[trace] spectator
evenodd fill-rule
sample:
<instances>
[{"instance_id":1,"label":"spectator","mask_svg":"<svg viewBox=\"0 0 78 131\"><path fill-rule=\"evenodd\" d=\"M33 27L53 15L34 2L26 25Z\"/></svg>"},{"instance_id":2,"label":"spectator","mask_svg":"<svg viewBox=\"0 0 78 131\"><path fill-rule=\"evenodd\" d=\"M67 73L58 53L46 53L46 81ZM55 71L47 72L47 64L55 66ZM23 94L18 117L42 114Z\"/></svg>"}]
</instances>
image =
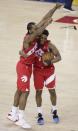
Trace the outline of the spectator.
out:
<instances>
[{"instance_id":1,"label":"spectator","mask_svg":"<svg viewBox=\"0 0 78 131\"><path fill-rule=\"evenodd\" d=\"M64 10L69 11L74 11L72 8L72 6L73 0L65 0Z\"/></svg>"}]
</instances>

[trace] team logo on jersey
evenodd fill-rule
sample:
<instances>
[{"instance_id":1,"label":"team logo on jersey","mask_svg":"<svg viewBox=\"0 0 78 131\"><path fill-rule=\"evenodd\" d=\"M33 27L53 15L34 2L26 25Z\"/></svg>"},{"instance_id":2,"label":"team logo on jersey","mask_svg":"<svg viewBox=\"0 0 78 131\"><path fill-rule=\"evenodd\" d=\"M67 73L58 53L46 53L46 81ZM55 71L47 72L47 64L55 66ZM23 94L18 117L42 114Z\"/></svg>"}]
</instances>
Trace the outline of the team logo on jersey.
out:
<instances>
[{"instance_id":1,"label":"team logo on jersey","mask_svg":"<svg viewBox=\"0 0 78 131\"><path fill-rule=\"evenodd\" d=\"M23 75L21 78L22 83L23 82L27 82L28 79L26 75Z\"/></svg>"},{"instance_id":2,"label":"team logo on jersey","mask_svg":"<svg viewBox=\"0 0 78 131\"><path fill-rule=\"evenodd\" d=\"M42 56L44 52L42 49L38 49L40 50L35 51L36 56Z\"/></svg>"}]
</instances>

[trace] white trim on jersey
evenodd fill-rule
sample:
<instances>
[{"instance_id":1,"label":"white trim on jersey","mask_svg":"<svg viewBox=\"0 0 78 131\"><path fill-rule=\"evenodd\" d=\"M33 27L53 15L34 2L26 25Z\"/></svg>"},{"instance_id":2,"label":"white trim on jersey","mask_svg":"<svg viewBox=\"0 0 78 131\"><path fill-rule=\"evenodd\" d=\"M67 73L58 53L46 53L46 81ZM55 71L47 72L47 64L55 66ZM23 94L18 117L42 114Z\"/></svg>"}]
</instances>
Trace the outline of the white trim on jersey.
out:
<instances>
[{"instance_id":1,"label":"white trim on jersey","mask_svg":"<svg viewBox=\"0 0 78 131\"><path fill-rule=\"evenodd\" d=\"M54 74L56 73L52 74L47 80L46 78L45 85L47 85L52 82L55 78L56 75Z\"/></svg>"},{"instance_id":2,"label":"white trim on jersey","mask_svg":"<svg viewBox=\"0 0 78 131\"><path fill-rule=\"evenodd\" d=\"M28 51L27 56L29 56L33 54L37 48L37 42L32 49Z\"/></svg>"}]
</instances>

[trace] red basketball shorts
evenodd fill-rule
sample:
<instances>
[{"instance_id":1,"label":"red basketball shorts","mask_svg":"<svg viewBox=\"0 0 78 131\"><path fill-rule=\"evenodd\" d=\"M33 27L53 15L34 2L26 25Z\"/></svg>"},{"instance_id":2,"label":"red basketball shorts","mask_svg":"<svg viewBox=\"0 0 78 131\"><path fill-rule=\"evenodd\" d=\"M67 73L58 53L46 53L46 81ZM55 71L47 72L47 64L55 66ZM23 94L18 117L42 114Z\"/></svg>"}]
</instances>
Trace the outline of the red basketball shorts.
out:
<instances>
[{"instance_id":1,"label":"red basketball shorts","mask_svg":"<svg viewBox=\"0 0 78 131\"><path fill-rule=\"evenodd\" d=\"M34 78L34 85L36 90L42 90L44 86L45 85L48 89L52 89L55 88L55 77L56 79L55 74L55 68L53 67L43 69L37 68L34 67L34 72L33 70Z\"/></svg>"},{"instance_id":2,"label":"red basketball shorts","mask_svg":"<svg viewBox=\"0 0 78 131\"><path fill-rule=\"evenodd\" d=\"M23 64L19 61L17 64L16 68L17 74L17 86L18 90L21 90L23 92L31 90L30 89L30 79L32 71L32 65L27 65Z\"/></svg>"}]
</instances>

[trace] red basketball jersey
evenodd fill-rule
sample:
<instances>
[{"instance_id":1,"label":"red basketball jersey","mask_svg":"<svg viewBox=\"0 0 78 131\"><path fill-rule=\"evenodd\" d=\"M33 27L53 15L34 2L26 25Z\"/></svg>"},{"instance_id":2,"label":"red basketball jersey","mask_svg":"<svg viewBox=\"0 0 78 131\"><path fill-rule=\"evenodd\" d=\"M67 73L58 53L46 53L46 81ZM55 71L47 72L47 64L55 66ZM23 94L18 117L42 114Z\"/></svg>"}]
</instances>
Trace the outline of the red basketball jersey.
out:
<instances>
[{"instance_id":1,"label":"red basketball jersey","mask_svg":"<svg viewBox=\"0 0 78 131\"><path fill-rule=\"evenodd\" d=\"M27 53L27 58L25 58L22 56L20 56L20 61L25 64L33 64L35 56L35 53L34 53L37 48L37 43L35 39L30 46L30 48L29 46L26 50L23 46L23 49L22 49L25 53L26 55ZM24 39L27 37L27 33L26 36L25 35Z\"/></svg>"},{"instance_id":2,"label":"red basketball jersey","mask_svg":"<svg viewBox=\"0 0 78 131\"><path fill-rule=\"evenodd\" d=\"M47 67L46 68L48 67L44 65L42 61L42 56L45 52L49 51L49 49L48 45L49 41L48 40L43 44L45 45L40 45L38 49L37 47L37 51L36 49L35 54L36 55L34 67L39 67L40 68L45 67L43 68ZM50 67L52 67L54 65L52 64Z\"/></svg>"}]
</instances>

